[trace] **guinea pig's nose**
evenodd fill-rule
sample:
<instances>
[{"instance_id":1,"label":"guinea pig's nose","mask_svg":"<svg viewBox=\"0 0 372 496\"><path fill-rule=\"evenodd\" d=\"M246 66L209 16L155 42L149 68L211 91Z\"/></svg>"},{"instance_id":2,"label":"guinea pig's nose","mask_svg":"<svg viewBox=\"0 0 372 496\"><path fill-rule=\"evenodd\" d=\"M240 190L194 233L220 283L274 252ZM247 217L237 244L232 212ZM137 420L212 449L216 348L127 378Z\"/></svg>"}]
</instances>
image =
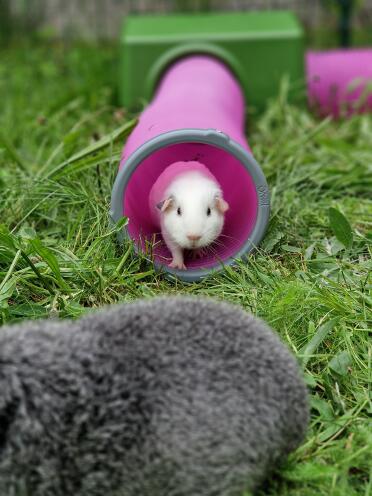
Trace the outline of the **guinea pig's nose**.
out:
<instances>
[{"instance_id":1,"label":"guinea pig's nose","mask_svg":"<svg viewBox=\"0 0 372 496\"><path fill-rule=\"evenodd\" d=\"M187 237L190 241L196 241L200 240L201 236L200 235L188 234Z\"/></svg>"}]
</instances>

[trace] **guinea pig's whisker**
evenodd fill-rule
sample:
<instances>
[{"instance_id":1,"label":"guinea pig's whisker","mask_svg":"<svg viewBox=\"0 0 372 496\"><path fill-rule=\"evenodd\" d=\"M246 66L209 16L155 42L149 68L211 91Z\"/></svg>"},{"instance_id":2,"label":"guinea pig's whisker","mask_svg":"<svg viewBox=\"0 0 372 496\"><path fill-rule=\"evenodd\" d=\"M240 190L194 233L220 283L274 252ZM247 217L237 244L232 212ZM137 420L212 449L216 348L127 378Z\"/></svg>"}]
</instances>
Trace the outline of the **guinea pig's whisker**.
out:
<instances>
[{"instance_id":1,"label":"guinea pig's whisker","mask_svg":"<svg viewBox=\"0 0 372 496\"><path fill-rule=\"evenodd\" d=\"M210 250L212 255L215 256L217 255L217 251L211 247L211 249Z\"/></svg>"},{"instance_id":2,"label":"guinea pig's whisker","mask_svg":"<svg viewBox=\"0 0 372 496\"><path fill-rule=\"evenodd\" d=\"M211 245L216 247L220 247L224 248L227 246L220 240L215 240Z\"/></svg>"},{"instance_id":3,"label":"guinea pig's whisker","mask_svg":"<svg viewBox=\"0 0 372 496\"><path fill-rule=\"evenodd\" d=\"M218 246L225 246L225 244L220 240L216 240L211 244Z\"/></svg>"},{"instance_id":4,"label":"guinea pig's whisker","mask_svg":"<svg viewBox=\"0 0 372 496\"><path fill-rule=\"evenodd\" d=\"M229 239L236 241L239 241L239 239L235 237L224 234L220 234L219 238L220 237L221 239L221 237Z\"/></svg>"},{"instance_id":5,"label":"guinea pig's whisker","mask_svg":"<svg viewBox=\"0 0 372 496\"><path fill-rule=\"evenodd\" d=\"M216 255L217 253L213 246L213 244L212 244L207 247L207 252L209 255L209 251L212 255Z\"/></svg>"}]
</instances>

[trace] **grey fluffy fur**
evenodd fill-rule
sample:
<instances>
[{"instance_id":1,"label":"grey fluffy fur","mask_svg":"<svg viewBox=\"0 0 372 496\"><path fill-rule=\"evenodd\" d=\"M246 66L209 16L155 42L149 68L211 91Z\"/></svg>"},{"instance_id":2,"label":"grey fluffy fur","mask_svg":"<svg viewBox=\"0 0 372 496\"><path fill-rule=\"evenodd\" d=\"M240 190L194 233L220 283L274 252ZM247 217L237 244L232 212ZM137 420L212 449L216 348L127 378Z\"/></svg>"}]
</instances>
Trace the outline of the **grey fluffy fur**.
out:
<instances>
[{"instance_id":1,"label":"grey fluffy fur","mask_svg":"<svg viewBox=\"0 0 372 496\"><path fill-rule=\"evenodd\" d=\"M0 329L0 495L8 496L241 496L244 490L256 488L276 463L303 441L308 419L307 395L296 361L270 329L237 307L204 299L162 297L113 307L87 316L77 321L36 321Z\"/></svg>"}]
</instances>

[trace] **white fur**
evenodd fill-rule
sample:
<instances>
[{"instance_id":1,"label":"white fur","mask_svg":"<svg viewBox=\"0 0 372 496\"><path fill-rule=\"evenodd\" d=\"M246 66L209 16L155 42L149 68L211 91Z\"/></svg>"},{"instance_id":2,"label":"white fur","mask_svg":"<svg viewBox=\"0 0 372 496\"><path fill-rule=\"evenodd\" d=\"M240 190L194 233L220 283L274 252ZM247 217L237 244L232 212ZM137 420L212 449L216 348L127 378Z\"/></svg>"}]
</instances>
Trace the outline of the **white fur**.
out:
<instances>
[{"instance_id":1,"label":"white fur","mask_svg":"<svg viewBox=\"0 0 372 496\"><path fill-rule=\"evenodd\" d=\"M221 233L224 222L224 216L218 209L216 203L216 195L223 196L218 184L197 171L190 171L179 176L170 184L165 193L165 198L173 197L172 207L161 213L161 227L163 238L173 256L172 267L185 268L183 262L183 249L199 249L209 246ZM199 241L190 241L188 235L202 236ZM177 212L177 208L181 208L181 216ZM208 206L211 210L211 214L207 215Z\"/></svg>"}]
</instances>

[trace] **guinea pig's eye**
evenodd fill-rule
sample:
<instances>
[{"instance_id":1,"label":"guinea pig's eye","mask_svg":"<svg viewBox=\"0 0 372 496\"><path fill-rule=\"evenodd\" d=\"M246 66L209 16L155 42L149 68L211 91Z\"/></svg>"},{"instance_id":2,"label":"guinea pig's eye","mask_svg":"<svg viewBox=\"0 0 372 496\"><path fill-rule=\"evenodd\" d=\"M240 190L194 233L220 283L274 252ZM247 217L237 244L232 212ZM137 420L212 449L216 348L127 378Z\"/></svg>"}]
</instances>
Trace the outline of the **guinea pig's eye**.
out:
<instances>
[{"instance_id":1,"label":"guinea pig's eye","mask_svg":"<svg viewBox=\"0 0 372 496\"><path fill-rule=\"evenodd\" d=\"M211 215L211 211L210 207L208 207L207 212L207 216L210 216Z\"/></svg>"},{"instance_id":2,"label":"guinea pig's eye","mask_svg":"<svg viewBox=\"0 0 372 496\"><path fill-rule=\"evenodd\" d=\"M181 216L181 209L179 206L177 209L177 215Z\"/></svg>"}]
</instances>

